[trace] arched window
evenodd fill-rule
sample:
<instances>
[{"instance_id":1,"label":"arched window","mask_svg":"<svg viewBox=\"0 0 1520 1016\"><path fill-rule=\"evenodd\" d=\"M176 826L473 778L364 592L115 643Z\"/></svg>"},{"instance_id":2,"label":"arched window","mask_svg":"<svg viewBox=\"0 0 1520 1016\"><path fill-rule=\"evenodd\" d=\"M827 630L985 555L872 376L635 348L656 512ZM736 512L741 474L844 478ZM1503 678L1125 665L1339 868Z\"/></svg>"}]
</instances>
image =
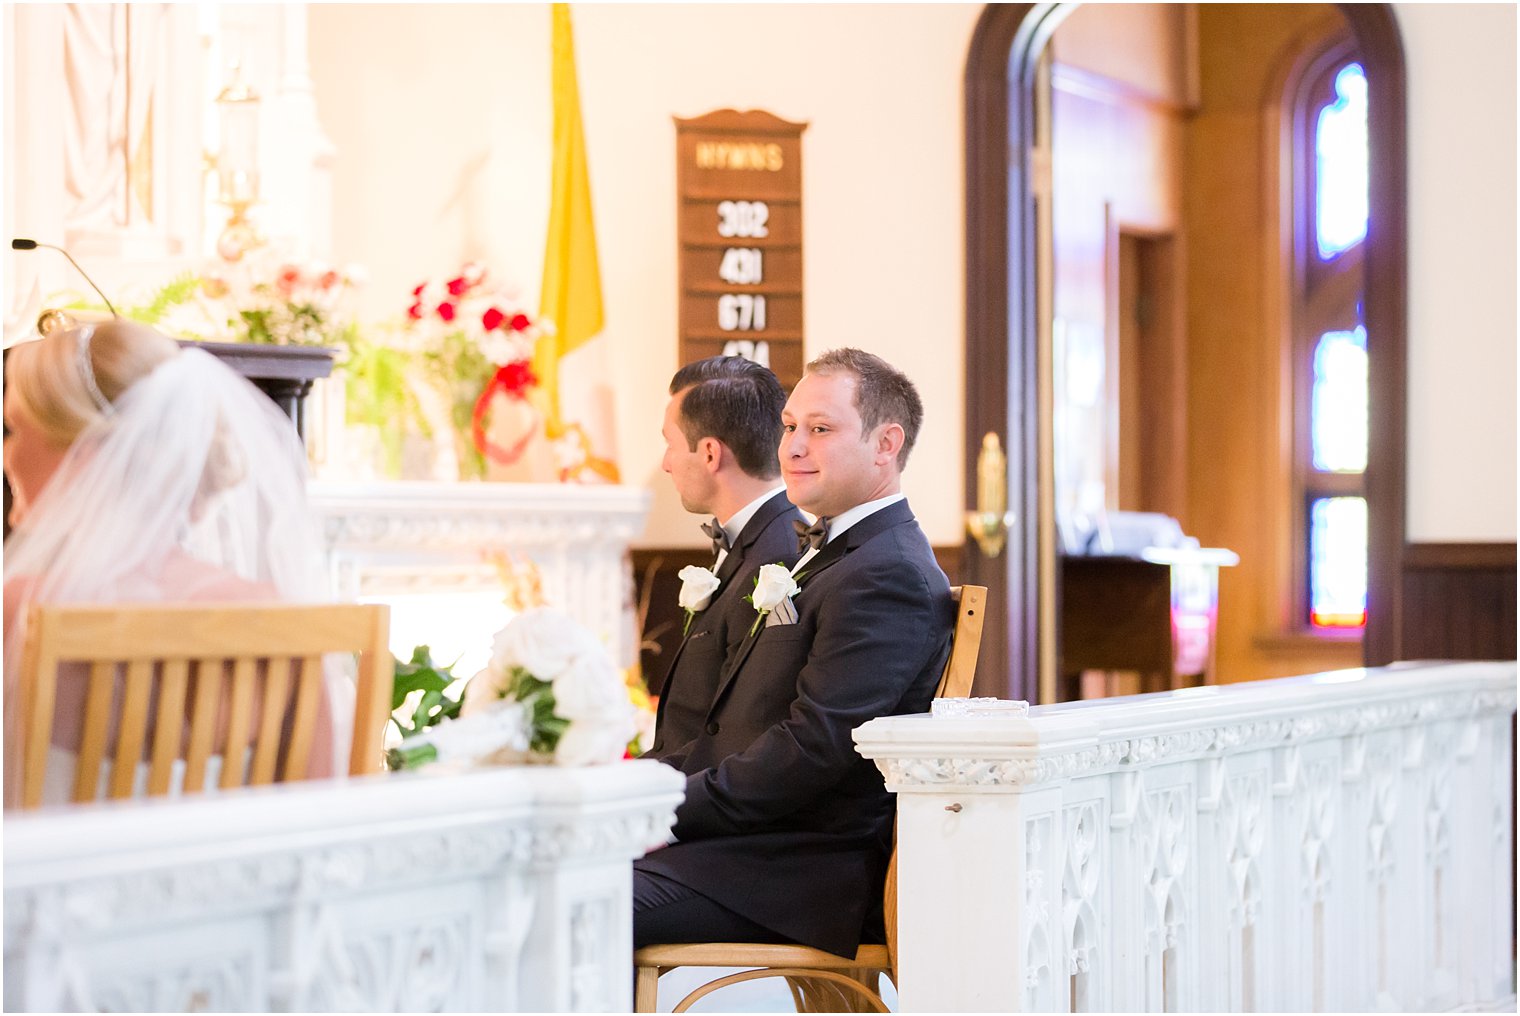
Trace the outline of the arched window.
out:
<instances>
[{"instance_id":1,"label":"arched window","mask_svg":"<svg viewBox=\"0 0 1520 1016\"><path fill-rule=\"evenodd\" d=\"M1364 317L1364 250L1368 219L1368 88L1364 70L1348 42L1340 42L1313 59L1289 86L1292 146L1294 235L1290 317L1293 333L1293 418L1295 626L1313 633L1359 635L1366 626L1368 581L1368 505L1365 486L1369 430L1367 332Z\"/></svg>"}]
</instances>

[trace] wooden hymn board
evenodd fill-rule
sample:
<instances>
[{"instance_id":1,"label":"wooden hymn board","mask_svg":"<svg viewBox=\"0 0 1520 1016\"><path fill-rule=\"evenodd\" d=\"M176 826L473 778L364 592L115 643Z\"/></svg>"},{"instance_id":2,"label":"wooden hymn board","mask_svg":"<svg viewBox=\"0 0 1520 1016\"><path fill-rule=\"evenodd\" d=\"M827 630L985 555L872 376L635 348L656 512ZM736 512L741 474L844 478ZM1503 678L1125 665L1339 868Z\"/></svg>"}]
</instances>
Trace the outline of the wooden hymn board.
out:
<instances>
[{"instance_id":1,"label":"wooden hymn board","mask_svg":"<svg viewBox=\"0 0 1520 1016\"><path fill-rule=\"evenodd\" d=\"M676 118L680 310L679 315L679 360L682 365L717 354L741 355L771 367L788 391L800 378L803 366L801 183L801 134L807 124L787 122L767 112L722 110L691 119Z\"/></svg>"}]
</instances>

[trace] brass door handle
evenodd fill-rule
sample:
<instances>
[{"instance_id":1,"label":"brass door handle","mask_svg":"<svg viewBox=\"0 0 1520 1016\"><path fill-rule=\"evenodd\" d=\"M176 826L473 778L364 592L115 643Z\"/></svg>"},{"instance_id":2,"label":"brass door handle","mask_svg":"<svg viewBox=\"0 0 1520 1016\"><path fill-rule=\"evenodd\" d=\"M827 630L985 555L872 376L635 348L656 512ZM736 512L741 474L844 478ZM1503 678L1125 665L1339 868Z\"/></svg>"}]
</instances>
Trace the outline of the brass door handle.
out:
<instances>
[{"instance_id":1,"label":"brass door handle","mask_svg":"<svg viewBox=\"0 0 1520 1016\"><path fill-rule=\"evenodd\" d=\"M996 433L989 431L984 436L977 462L977 502L975 510L966 512L967 529L986 557L997 557L1002 551L1008 530L1016 519L1015 514L1007 510L1007 473L1006 458Z\"/></svg>"}]
</instances>

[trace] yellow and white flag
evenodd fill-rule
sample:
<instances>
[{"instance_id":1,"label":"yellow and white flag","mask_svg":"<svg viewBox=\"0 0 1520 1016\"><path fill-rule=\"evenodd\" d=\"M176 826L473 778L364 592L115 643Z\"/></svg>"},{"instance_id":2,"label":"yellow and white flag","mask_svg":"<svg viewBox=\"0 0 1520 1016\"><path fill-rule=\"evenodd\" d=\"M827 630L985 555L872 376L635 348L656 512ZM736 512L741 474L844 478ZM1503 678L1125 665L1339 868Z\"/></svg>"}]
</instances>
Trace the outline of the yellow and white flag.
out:
<instances>
[{"instance_id":1,"label":"yellow and white flag","mask_svg":"<svg viewBox=\"0 0 1520 1016\"><path fill-rule=\"evenodd\" d=\"M609 372L604 368L602 343L592 342L604 325L602 294L569 7L568 3L552 4L553 167L551 204L542 281L540 316L553 324L554 331L538 340L532 365L545 399L545 429L559 456L561 480L619 482L614 446L613 395Z\"/></svg>"}]
</instances>

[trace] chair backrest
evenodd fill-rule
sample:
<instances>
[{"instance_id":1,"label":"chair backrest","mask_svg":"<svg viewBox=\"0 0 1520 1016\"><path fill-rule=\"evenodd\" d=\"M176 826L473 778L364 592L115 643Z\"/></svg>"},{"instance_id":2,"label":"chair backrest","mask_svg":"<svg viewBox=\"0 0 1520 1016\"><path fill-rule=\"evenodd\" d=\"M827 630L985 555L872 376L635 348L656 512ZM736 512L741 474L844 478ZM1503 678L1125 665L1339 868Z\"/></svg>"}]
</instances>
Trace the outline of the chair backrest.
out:
<instances>
[{"instance_id":1,"label":"chair backrest","mask_svg":"<svg viewBox=\"0 0 1520 1016\"><path fill-rule=\"evenodd\" d=\"M982 634L987 587L972 585L951 587L952 598L956 606L956 620L952 636L951 652L934 698L968 697L972 687Z\"/></svg>"},{"instance_id":2,"label":"chair backrest","mask_svg":"<svg viewBox=\"0 0 1520 1016\"><path fill-rule=\"evenodd\" d=\"M389 609L386 605L237 603L201 604L34 605L30 610L19 685L25 730L21 806L40 805L54 721L59 664L83 664L89 672L72 801L93 801L114 726L115 745L106 797L132 797L139 764L147 755L147 795L168 794L176 761L183 760L183 786L187 793L203 787L207 763L218 742L241 754L240 746L252 747L247 768L228 757L222 766L219 786L256 785L305 776L323 690L323 653L359 653L350 770L353 775L380 771L384 725L390 708L393 662L388 646Z\"/></svg>"},{"instance_id":3,"label":"chair backrest","mask_svg":"<svg viewBox=\"0 0 1520 1016\"><path fill-rule=\"evenodd\" d=\"M952 597L956 605L956 620L952 635L951 652L934 698L967 697L971 691L983 630L983 617L988 587L972 585L952 586ZM894 844L884 888L884 916L889 954L893 965L893 982L897 982L896 966L897 946L897 860L894 829Z\"/></svg>"}]
</instances>

